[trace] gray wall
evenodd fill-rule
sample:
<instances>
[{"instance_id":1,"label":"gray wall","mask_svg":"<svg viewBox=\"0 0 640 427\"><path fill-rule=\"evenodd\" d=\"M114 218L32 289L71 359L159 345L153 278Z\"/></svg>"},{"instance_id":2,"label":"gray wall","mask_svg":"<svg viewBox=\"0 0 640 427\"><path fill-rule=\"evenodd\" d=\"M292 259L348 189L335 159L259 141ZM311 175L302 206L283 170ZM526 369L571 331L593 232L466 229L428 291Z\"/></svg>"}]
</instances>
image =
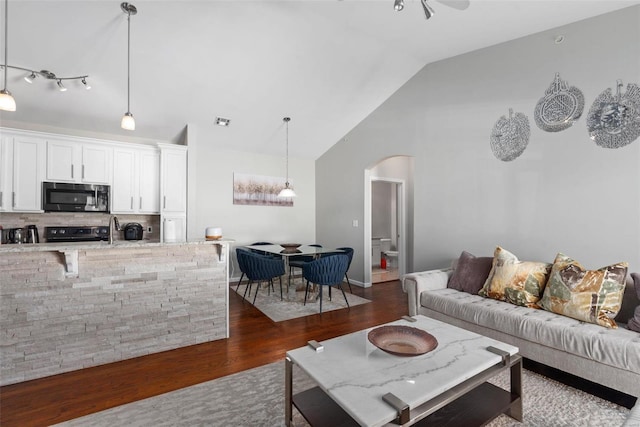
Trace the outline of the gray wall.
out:
<instances>
[{"instance_id":1,"label":"gray wall","mask_svg":"<svg viewBox=\"0 0 640 427\"><path fill-rule=\"evenodd\" d=\"M372 237L391 238L392 236L392 206L395 210L395 204L392 205L392 190L395 190L389 182L377 181L379 182L372 182L372 224L371 222Z\"/></svg>"},{"instance_id":2,"label":"gray wall","mask_svg":"<svg viewBox=\"0 0 640 427\"><path fill-rule=\"evenodd\" d=\"M326 241L348 243L362 255L364 229L352 226L352 219L362 220L364 209L364 171L382 159L396 155L414 156L415 163L413 267L415 271L445 266L464 249L478 255L490 255L498 244L524 259L552 261L559 251L579 260L590 269L625 260L629 262L631 271L640 271L640 139L618 150L599 148L587 135L585 117L595 97L606 88L614 88L616 79L640 84L640 7L636 6L428 65L316 162L316 233ZM538 129L532 117L535 105L557 73L584 92L586 106L581 119L565 132L549 133ZM508 113L509 107L530 117L531 137L526 151L513 162L501 162L494 157L489 147L489 136L496 119ZM358 281L364 278L364 264L361 258L354 261L350 274ZM555 44L554 39L559 34L566 36L563 44Z\"/></svg>"}]
</instances>

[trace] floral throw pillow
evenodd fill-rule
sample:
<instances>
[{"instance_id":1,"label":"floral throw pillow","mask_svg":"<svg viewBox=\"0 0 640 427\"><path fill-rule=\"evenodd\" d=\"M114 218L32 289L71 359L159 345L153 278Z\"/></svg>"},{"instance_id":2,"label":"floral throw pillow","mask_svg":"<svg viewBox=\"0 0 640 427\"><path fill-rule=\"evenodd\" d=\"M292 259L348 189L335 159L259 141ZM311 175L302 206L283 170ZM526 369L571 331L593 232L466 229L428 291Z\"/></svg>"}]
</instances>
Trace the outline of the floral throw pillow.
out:
<instances>
[{"instance_id":1,"label":"floral throw pillow","mask_svg":"<svg viewBox=\"0 0 640 427\"><path fill-rule=\"evenodd\" d=\"M537 304L543 294L552 264L540 262L521 261L513 254L498 246L495 251L491 270L483 288L477 293L482 296L508 302L516 305L534 308L539 308Z\"/></svg>"},{"instance_id":2,"label":"floral throw pillow","mask_svg":"<svg viewBox=\"0 0 640 427\"><path fill-rule=\"evenodd\" d=\"M583 321L596 324L610 328L618 328L614 320L621 307L623 297L628 266L627 262L622 262L601 268L597 270L587 270L578 262L558 252L554 262L550 277L542 299L539 304L545 310L577 319Z\"/></svg>"}]
</instances>

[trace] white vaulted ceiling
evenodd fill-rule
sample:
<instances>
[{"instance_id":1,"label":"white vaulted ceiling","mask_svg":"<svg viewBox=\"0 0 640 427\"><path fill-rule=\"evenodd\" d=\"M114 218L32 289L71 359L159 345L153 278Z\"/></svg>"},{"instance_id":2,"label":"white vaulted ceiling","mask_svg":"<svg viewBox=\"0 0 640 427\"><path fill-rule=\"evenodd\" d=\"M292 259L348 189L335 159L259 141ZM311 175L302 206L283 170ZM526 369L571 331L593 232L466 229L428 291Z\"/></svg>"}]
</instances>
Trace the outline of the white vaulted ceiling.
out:
<instances>
[{"instance_id":1,"label":"white vaulted ceiling","mask_svg":"<svg viewBox=\"0 0 640 427\"><path fill-rule=\"evenodd\" d=\"M426 22L419 0L405 0L405 10L395 13L392 0L246 1L164 1L132 0L139 13L131 18L131 110L137 122L134 133L120 129L120 118L126 110L126 18L118 0L56 1L9 0L9 64L38 70L47 69L62 77L88 73L92 91L83 90L80 83L67 82L68 92L58 92L53 81L38 79L30 85L23 80L25 73L9 70L8 87L17 101L17 112L1 112L0 120L11 125L24 123L89 132L164 141L179 141L186 124L193 124L220 148L280 155L282 151L282 117L290 115L290 156L317 158L346 134L426 64L438 60L636 4L640 1L601 0L597 1L566 0L562 1L472 0L469 9L461 11L430 0L436 16ZM216 115L232 119L230 128L213 125Z\"/></svg>"}]
</instances>

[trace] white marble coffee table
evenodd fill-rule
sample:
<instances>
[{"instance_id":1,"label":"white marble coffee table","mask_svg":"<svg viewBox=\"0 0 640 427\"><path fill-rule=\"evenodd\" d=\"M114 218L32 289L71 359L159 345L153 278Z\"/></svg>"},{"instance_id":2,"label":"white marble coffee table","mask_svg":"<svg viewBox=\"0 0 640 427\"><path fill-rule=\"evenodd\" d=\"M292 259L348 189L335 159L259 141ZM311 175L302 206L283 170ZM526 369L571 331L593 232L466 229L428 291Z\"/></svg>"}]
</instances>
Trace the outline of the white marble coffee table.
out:
<instances>
[{"instance_id":1,"label":"white marble coffee table","mask_svg":"<svg viewBox=\"0 0 640 427\"><path fill-rule=\"evenodd\" d=\"M429 426L455 419L457 425L480 425L502 413L522 421L522 393L521 380L522 360L518 353L518 348L418 314L412 323L404 319L388 324L410 326L425 330L437 339L438 347L429 353L410 357L396 356L380 350L368 341L367 335L371 328L321 342L324 350L317 352L309 345L286 353L285 406L285 424L291 426L293 404L312 426L359 426L412 425L424 420ZM297 365L317 383L318 387L293 395L293 364ZM511 369L511 394L485 381L505 369Z\"/></svg>"}]
</instances>

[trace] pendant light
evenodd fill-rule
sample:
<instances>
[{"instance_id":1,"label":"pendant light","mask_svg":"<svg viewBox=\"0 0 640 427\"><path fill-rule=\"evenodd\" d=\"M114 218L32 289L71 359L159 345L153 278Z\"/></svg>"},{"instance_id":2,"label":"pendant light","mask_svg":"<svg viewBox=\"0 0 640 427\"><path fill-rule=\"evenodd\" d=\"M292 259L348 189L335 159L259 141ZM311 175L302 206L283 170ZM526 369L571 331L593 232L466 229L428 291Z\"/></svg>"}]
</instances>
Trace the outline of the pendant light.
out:
<instances>
[{"instance_id":1,"label":"pendant light","mask_svg":"<svg viewBox=\"0 0 640 427\"><path fill-rule=\"evenodd\" d=\"M278 195L278 197L296 197L294 190L290 186L288 176L288 156L289 134L289 121L292 120L288 117L284 117L283 120L286 125L286 179L285 186Z\"/></svg>"},{"instance_id":2,"label":"pendant light","mask_svg":"<svg viewBox=\"0 0 640 427\"><path fill-rule=\"evenodd\" d=\"M7 89L7 79L8 69L7 67L8 63L7 59L8 43L8 0L5 0L5 31L4 60L4 85L2 90L0 90L0 110L9 111L16 111L16 105L15 100L11 94Z\"/></svg>"},{"instance_id":3,"label":"pendant light","mask_svg":"<svg viewBox=\"0 0 640 427\"><path fill-rule=\"evenodd\" d=\"M127 15L128 34L127 37L128 42L127 43L127 111L122 118L121 123L121 127L126 130L135 130L135 121L133 116L130 110L130 19L131 15L137 14L137 8L133 5L126 2L121 3L121 8Z\"/></svg>"}]
</instances>

